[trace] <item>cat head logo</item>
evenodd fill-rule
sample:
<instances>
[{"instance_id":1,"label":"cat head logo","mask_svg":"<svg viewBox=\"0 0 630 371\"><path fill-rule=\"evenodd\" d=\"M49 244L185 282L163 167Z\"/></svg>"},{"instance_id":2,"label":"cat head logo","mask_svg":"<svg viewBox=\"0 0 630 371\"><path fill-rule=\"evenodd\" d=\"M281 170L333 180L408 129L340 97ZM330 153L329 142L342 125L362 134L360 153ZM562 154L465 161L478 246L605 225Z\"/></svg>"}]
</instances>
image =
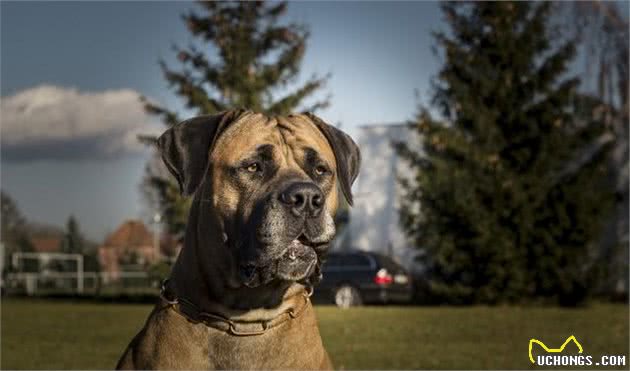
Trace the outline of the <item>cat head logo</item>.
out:
<instances>
[{"instance_id":1,"label":"cat head logo","mask_svg":"<svg viewBox=\"0 0 630 371\"><path fill-rule=\"evenodd\" d=\"M535 364L534 358L532 354L532 348L534 343L540 345L546 352L551 353L559 353L563 351L568 344L569 344L572 340L578 349L578 353L582 353L583 349L581 345L573 335L569 336L565 342L558 348L548 348L544 343L539 340L535 339L530 339L529 344L529 358L532 363Z\"/></svg>"}]
</instances>

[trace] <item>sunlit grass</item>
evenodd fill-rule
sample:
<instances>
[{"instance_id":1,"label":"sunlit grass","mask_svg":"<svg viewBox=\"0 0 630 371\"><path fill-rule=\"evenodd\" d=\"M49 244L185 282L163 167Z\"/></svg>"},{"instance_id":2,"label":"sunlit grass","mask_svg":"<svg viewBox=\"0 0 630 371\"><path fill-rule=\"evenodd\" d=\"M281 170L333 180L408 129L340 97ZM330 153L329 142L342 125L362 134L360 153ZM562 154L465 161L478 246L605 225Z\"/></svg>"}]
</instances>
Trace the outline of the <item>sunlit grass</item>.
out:
<instances>
[{"instance_id":1,"label":"sunlit grass","mask_svg":"<svg viewBox=\"0 0 630 371\"><path fill-rule=\"evenodd\" d=\"M518 307L368 307L346 310L325 306L317 307L320 328L325 345L336 367L348 369L521 369L536 368L528 359L528 342L531 337L544 341L549 347L558 347L569 335L575 335L584 348L584 353L598 357L604 354L626 355L626 366L621 368L628 369L628 306L597 304L588 308L573 309ZM112 369L124 348L142 325L151 309L151 305L132 305L56 302L11 299L2 301L2 369Z\"/></svg>"}]
</instances>

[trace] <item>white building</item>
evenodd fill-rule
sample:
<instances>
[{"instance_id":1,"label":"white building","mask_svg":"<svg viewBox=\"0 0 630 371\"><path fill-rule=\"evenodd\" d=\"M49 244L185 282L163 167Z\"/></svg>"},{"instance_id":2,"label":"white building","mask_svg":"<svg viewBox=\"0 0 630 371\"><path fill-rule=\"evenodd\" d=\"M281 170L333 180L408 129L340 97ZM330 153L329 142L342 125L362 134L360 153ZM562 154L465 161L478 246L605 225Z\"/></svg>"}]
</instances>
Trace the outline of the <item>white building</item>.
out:
<instances>
[{"instance_id":1,"label":"white building","mask_svg":"<svg viewBox=\"0 0 630 371\"><path fill-rule=\"evenodd\" d=\"M362 163L359 175L353 187L354 205L350 211L349 225L344 230L339 238L335 248L340 249L354 249L377 252L390 256L407 268L414 271L420 268L413 264L413 258L419 253L418 249L412 248L408 242L404 233L399 225L399 215L400 197L402 189L396 178L409 173L406 163L397 155L392 143L399 141L417 140L417 135L404 124L392 124L390 125L379 125L361 126L354 138L360 148L362 157Z\"/></svg>"}]
</instances>

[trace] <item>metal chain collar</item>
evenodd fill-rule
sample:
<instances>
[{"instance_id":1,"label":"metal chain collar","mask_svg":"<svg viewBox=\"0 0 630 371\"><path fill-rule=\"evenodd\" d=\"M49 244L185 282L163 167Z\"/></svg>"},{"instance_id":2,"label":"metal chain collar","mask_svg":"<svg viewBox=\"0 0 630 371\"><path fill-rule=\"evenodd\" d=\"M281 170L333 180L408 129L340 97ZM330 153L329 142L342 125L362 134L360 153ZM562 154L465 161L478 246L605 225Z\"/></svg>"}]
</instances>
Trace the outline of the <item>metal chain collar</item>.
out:
<instances>
[{"instance_id":1,"label":"metal chain collar","mask_svg":"<svg viewBox=\"0 0 630 371\"><path fill-rule=\"evenodd\" d=\"M196 305L184 298L171 297L167 285L169 280L164 280L160 292L160 299L164 302L163 309L172 308L179 314L194 323L203 323L207 326L223 331L235 336L250 336L261 335L270 329L279 325L289 320L297 318L303 313L313 293L313 286L306 286L306 291L299 294L304 300L297 308L290 308L272 319L259 321L245 321L233 320L219 314L204 312L199 309Z\"/></svg>"}]
</instances>

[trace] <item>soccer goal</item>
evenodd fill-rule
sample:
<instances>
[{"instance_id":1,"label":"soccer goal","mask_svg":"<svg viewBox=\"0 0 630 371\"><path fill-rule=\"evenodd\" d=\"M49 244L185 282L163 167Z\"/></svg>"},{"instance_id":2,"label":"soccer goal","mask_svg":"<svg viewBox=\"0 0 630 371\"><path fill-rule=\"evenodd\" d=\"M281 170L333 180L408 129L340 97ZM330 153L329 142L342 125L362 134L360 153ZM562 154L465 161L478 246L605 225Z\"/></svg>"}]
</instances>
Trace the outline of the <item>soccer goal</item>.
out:
<instances>
[{"instance_id":1,"label":"soccer goal","mask_svg":"<svg viewBox=\"0 0 630 371\"><path fill-rule=\"evenodd\" d=\"M64 286L81 295L84 291L85 274L84 269L84 258L82 254L47 252L16 252L11 255L11 263L13 270L8 276L13 282L17 282L23 284L28 295L33 295L41 289L43 285Z\"/></svg>"}]
</instances>

